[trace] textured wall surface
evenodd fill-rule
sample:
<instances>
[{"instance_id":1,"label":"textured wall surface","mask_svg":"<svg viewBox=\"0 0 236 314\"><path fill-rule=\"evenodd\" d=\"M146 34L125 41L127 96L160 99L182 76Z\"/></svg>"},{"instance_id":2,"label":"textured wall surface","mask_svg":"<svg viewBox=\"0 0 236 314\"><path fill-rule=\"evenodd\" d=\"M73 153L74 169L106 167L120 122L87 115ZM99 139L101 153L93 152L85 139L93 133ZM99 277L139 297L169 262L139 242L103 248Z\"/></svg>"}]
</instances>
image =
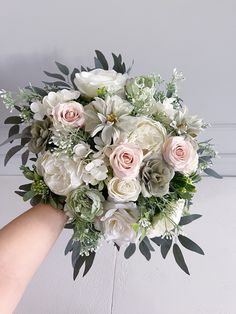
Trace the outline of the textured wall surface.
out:
<instances>
[{"instance_id":1,"label":"textured wall surface","mask_svg":"<svg viewBox=\"0 0 236 314\"><path fill-rule=\"evenodd\" d=\"M202 134L202 139L213 138L220 156L215 163L215 169L227 177L222 180L204 179L199 185L199 190L194 203L193 212L204 214L204 218L194 223L186 230L192 238L202 246L206 252L206 257L186 253L192 277L187 277L176 266L171 255L164 262L157 252L148 264L139 254L127 261L109 245L104 245L99 252L93 268L86 278L73 282L70 258L62 255L71 233L65 230L34 278L17 310L16 314L155 314L235 314L235 298L236 282L234 272L236 261L235 241L236 139L236 110L234 92L235 88L236 48L235 40L236 26L236 0L215 1L163 0L130 1L102 0L98 2L73 0L65 2L40 0L40 2L25 0L16 2L1 0L0 21L0 88L15 90L30 83L37 85L44 79L43 70L55 71L54 60L73 66L92 65L94 49L99 49L107 55L111 52L122 53L127 63L135 62L132 75L159 72L165 78L169 77L173 68L183 71L187 79L180 87L180 93L191 113L198 114L213 126ZM20 155L13 158L6 169L2 165L7 147L0 147L0 195L2 199L2 208L0 212L0 227L28 208L12 191L25 181L19 174ZM0 143L8 133L2 123L8 113L1 105L0 110Z\"/></svg>"}]
</instances>

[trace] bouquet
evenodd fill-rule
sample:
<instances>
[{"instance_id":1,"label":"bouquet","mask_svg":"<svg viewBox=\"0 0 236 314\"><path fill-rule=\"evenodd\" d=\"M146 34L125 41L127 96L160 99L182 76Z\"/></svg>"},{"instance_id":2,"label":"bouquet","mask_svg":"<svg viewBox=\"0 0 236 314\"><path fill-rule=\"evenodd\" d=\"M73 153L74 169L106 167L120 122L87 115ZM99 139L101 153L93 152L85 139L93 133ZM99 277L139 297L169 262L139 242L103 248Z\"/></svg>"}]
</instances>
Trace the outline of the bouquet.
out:
<instances>
[{"instance_id":1,"label":"bouquet","mask_svg":"<svg viewBox=\"0 0 236 314\"><path fill-rule=\"evenodd\" d=\"M166 257L171 248L176 262L185 273L190 274L180 246L203 255L203 250L184 233L184 226L201 217L199 214L190 214L189 210L196 189L195 185L201 178L202 172L220 178L218 174L210 168L216 153L210 141L198 142L198 135L208 125L196 116L191 116L178 95L177 83L183 79L183 74L174 70L170 80L165 81L158 75L130 76L131 67L127 68L120 55L112 54L114 63L111 70L105 57L100 51L96 50L95 68L86 67L76 68L71 72L66 65L56 62L58 73L44 72L50 79L41 87L29 85L15 94L4 90L0 93L3 102L8 109L17 111L18 115L11 115L5 120L5 124L11 125L8 139L2 144L20 142L8 150L5 157L5 166L13 155L23 150L21 171L30 182L20 186L16 193L32 204L45 203L64 211L70 219L65 228L73 228L73 235L65 249L65 253L72 252L72 262L75 279L83 266L83 277L88 272L92 265L97 251L103 240L113 244L118 250L124 246L124 258L130 258L138 248L143 256L149 261L155 248L159 247L162 257Z\"/></svg>"}]
</instances>

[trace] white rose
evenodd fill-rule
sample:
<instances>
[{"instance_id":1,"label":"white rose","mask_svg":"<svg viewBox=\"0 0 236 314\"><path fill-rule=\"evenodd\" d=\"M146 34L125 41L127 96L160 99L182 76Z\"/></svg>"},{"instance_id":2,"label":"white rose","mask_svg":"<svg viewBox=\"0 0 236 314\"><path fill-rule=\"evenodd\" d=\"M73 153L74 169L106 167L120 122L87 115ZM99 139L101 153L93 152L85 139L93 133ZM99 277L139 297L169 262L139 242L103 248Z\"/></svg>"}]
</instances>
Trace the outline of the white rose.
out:
<instances>
[{"instance_id":1,"label":"white rose","mask_svg":"<svg viewBox=\"0 0 236 314\"><path fill-rule=\"evenodd\" d=\"M88 72L84 71L79 73L76 73L74 82L77 87L81 93L85 95L93 98L97 96L97 89L105 87L108 91L114 93L118 91L123 88L126 82L128 76L125 74L117 73L116 71L112 70L95 69L95 70L90 71Z\"/></svg>"},{"instance_id":2,"label":"white rose","mask_svg":"<svg viewBox=\"0 0 236 314\"><path fill-rule=\"evenodd\" d=\"M136 201L141 191L141 186L138 180L136 179L132 179L128 178L120 179L117 177L113 177L109 182L107 186L108 190L109 196L114 202L125 202Z\"/></svg>"},{"instance_id":3,"label":"white rose","mask_svg":"<svg viewBox=\"0 0 236 314\"><path fill-rule=\"evenodd\" d=\"M147 236L150 238L163 236L165 233L170 231L174 229L179 222L181 218L184 208L185 204L185 200L184 199L180 199L174 203L165 211L158 214L153 218L152 225L151 229L147 232Z\"/></svg>"},{"instance_id":4,"label":"white rose","mask_svg":"<svg viewBox=\"0 0 236 314\"><path fill-rule=\"evenodd\" d=\"M135 125L135 129L128 135L127 141L130 142L137 144L143 151L144 155L146 155L151 152L160 152L162 146L166 139L167 134L166 130L162 125L162 124L151 119L147 118L140 118L139 122Z\"/></svg>"},{"instance_id":5,"label":"white rose","mask_svg":"<svg viewBox=\"0 0 236 314\"><path fill-rule=\"evenodd\" d=\"M44 181L52 192L58 195L62 195L64 196L68 195L68 193L77 188L82 184L82 178L81 180L83 169L82 162L77 163L66 155L64 154L53 154L48 151L39 158L36 164L37 169L38 173L44 177Z\"/></svg>"},{"instance_id":6,"label":"white rose","mask_svg":"<svg viewBox=\"0 0 236 314\"><path fill-rule=\"evenodd\" d=\"M132 224L136 223L138 219L139 213L136 204L131 202L127 203L120 204L109 202L104 202L104 208L106 211L105 215L103 216L95 222L95 227L102 232L105 238L108 242L111 241L115 242L118 246L122 246L131 242L133 243L137 241L137 236L135 232L132 227Z\"/></svg>"}]
</instances>

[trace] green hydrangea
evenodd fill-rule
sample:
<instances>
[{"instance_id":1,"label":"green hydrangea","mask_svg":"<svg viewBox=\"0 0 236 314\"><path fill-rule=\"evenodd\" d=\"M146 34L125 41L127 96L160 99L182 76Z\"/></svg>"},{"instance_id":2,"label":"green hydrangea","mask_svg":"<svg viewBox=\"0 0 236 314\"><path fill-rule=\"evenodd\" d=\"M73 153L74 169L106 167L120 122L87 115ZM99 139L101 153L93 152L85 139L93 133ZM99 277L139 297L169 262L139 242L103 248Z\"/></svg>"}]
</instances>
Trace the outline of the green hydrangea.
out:
<instances>
[{"instance_id":1,"label":"green hydrangea","mask_svg":"<svg viewBox=\"0 0 236 314\"><path fill-rule=\"evenodd\" d=\"M94 221L96 217L101 215L103 212L103 205L104 199L103 197L97 190L88 188L83 186L73 191L67 196L66 203L66 210L74 216L78 216L84 220L90 222Z\"/></svg>"}]
</instances>

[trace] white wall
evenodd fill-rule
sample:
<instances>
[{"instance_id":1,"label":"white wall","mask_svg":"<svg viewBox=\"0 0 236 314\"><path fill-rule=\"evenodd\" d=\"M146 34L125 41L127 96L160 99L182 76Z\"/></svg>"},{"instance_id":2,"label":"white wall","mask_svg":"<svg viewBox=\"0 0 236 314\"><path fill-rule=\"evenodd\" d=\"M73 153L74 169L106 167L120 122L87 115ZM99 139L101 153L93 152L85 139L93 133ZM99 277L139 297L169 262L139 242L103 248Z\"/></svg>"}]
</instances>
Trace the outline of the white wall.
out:
<instances>
[{"instance_id":1,"label":"white wall","mask_svg":"<svg viewBox=\"0 0 236 314\"><path fill-rule=\"evenodd\" d=\"M54 59L70 66L91 65L94 49L99 49L107 54L120 51L129 64L134 59L133 75L159 72L166 78L170 75L174 66L183 71L187 79L181 86L180 93L192 113L197 114L212 124L212 128L203 134L203 138L213 137L221 157L216 163L215 167L222 175L236 176L236 111L234 92L235 87L236 49L235 41L236 21L236 0L217 1L213 0L164 0L128 1L102 0L98 2L73 0L65 2L40 0L40 2L26 0L14 1L0 0L0 88L15 90L28 84L28 80L37 85L44 79L43 70L55 71ZM192 238L201 244L207 253L205 257L187 254L192 276L189 278L179 271L170 257L165 263L157 253L150 263L146 263L141 256L137 255L128 261L123 260L121 253L117 256L114 249L109 246L102 248L94 267L87 277L74 283L72 279L72 271L69 257L63 257L63 249L70 235L65 231L31 283L16 313L21 314L75 314L79 313L86 314L144 314L194 313L207 314L235 314L234 294L236 286L234 272L236 258L235 249L235 197L236 179L233 177L218 181L206 178L200 183L193 210L203 214L204 218L187 229ZM29 207L11 192L25 180L18 175L19 156L10 162L7 168L2 167L6 148L0 148L0 194L3 201L0 216L0 227ZM0 141L7 134L7 130L2 126L0 130ZM1 106L1 122L8 112Z\"/></svg>"}]
</instances>

